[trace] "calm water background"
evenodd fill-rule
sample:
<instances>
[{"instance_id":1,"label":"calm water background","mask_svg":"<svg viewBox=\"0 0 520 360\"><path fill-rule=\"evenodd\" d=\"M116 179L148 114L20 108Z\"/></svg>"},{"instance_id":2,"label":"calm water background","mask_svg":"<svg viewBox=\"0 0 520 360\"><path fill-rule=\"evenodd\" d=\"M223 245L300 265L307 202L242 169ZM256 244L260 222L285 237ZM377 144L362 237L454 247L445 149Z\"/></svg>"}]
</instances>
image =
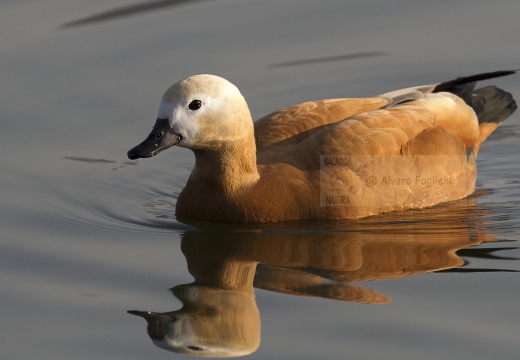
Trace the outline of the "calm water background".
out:
<instances>
[{"instance_id":1,"label":"calm water background","mask_svg":"<svg viewBox=\"0 0 520 360\"><path fill-rule=\"evenodd\" d=\"M134 2L119 0L44 0L40 1L8 0L0 4L0 120L1 124L0 223L0 358L5 359L166 359L187 357L154 347L146 333L145 321L125 313L132 309L168 312L182 306L167 289L191 282L180 242L212 235L216 243L235 236L180 223L174 219L174 202L190 172L194 160L190 152L176 147L150 160L128 162L125 152L144 138L154 123L157 106L164 90L175 81L196 73L215 73L232 81L243 91L255 119L277 108L318 98L371 96L401 87L436 82L474 73L520 67L520 3L516 0L476 1L304 1L228 0L200 1L69 27L61 25ZM391 303L374 305L296 296L254 289L262 323L260 348L249 357L256 359L513 359L520 353L519 221L520 185L520 115L516 112L483 146L479 160L478 196L456 206L367 220L353 225L346 222L272 225L236 241L267 241L277 235L281 242L342 236L346 244L359 233L372 234L375 242L389 232L406 241L467 239L468 245L488 242L458 252L466 265L446 272L420 274L397 279L357 283L391 297ZM520 99L519 75L495 81ZM298 63L290 62L318 58L323 60ZM370 246L372 240L365 236L363 244ZM302 252L319 251L303 247Z\"/></svg>"}]
</instances>

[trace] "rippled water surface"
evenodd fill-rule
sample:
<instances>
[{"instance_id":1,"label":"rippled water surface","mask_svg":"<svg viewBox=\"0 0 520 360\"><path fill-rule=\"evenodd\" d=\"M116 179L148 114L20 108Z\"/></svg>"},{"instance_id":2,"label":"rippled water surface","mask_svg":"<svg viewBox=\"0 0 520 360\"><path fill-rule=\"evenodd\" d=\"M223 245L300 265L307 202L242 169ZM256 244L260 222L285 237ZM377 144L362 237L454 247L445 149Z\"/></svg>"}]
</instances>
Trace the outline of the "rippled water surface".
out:
<instances>
[{"instance_id":1,"label":"rippled water surface","mask_svg":"<svg viewBox=\"0 0 520 360\"><path fill-rule=\"evenodd\" d=\"M187 357L160 347L197 355L247 355L259 359L514 359L520 351L519 281L520 115L516 113L487 140L479 155L478 191L470 198L424 210L385 215L358 221L311 221L255 226L180 223L174 216L175 201L192 168L191 152L177 147L149 160L128 161L125 152L146 136L154 122L157 106L164 90L174 82L194 73L213 73L228 78L243 91L255 119L280 107L318 98L369 96L402 87L441 81L474 73L519 67L520 4L517 0L477 1L249 1L227 0L197 1L6 1L0 4L0 120L2 129L0 187L0 273L1 285L0 358L5 359L166 359ZM520 99L520 77L516 75L494 81Z\"/></svg>"}]
</instances>

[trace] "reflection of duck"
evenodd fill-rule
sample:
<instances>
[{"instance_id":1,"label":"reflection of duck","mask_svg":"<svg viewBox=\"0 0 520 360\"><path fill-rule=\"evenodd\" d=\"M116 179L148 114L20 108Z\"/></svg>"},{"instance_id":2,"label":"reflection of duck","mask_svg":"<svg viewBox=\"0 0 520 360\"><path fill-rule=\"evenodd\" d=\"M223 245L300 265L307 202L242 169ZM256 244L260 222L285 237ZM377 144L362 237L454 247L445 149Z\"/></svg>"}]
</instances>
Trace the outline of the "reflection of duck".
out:
<instances>
[{"instance_id":1,"label":"reflection of duck","mask_svg":"<svg viewBox=\"0 0 520 360\"><path fill-rule=\"evenodd\" d=\"M176 204L177 215L182 218L231 222L270 222L304 219L355 219L390 211L425 207L465 197L473 192L476 178L476 156L482 143L517 107L509 93L492 86L474 90L476 81L511 74L515 71L500 71L462 78L438 84L399 90L368 99L336 99L309 102L277 111L253 123L246 101L235 86L226 80L212 75L197 75L176 83L167 90L162 99L156 123L148 138L128 152L129 159L153 156L174 145L190 148L195 154L195 166ZM323 177L339 168L349 181L348 190L339 200L321 193Z\"/></svg>"},{"instance_id":2,"label":"reflection of duck","mask_svg":"<svg viewBox=\"0 0 520 360\"><path fill-rule=\"evenodd\" d=\"M465 264L455 251L484 242L495 241L480 228L477 220L483 213L474 208L477 199L473 197L430 209L399 214L393 213L378 217L348 223L348 232L342 231L340 222L308 222L306 231L287 231L282 224L265 232L259 227L239 226L212 226L202 231L188 231L183 236L181 247L187 261L188 269L195 279L194 283L173 287L173 294L184 303L180 310L164 313L133 311L129 313L144 317L148 323L148 333L156 345L169 350L199 356L239 356L255 351L260 341L260 320L252 286L275 292L371 304L389 303L389 296L353 283L397 278L457 267Z\"/></svg>"}]
</instances>

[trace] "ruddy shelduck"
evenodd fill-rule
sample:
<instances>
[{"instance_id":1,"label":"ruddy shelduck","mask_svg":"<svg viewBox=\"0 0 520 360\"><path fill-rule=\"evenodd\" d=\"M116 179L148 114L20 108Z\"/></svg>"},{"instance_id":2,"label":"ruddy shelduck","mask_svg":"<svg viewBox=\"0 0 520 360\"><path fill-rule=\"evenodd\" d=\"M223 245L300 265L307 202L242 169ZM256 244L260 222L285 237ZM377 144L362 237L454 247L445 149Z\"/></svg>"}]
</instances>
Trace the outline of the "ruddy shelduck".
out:
<instances>
[{"instance_id":1,"label":"ruddy shelduck","mask_svg":"<svg viewBox=\"0 0 520 360\"><path fill-rule=\"evenodd\" d=\"M516 104L510 94L494 86L489 86L475 90L475 82L512 74L516 71L498 71L465 77L441 83L398 90L370 98L347 98L312 101L279 110L253 122L247 103L237 87L221 77L206 74L192 76L173 85L166 91L161 101L155 126L147 138L127 153L130 159L151 157L174 145L191 149L195 155L195 164L190 176L176 203L176 217L182 218L224 222L272 222L307 219L356 219L386 212L422 208L467 197L475 190L476 156L483 141L496 129L499 124L516 110Z\"/></svg>"}]
</instances>

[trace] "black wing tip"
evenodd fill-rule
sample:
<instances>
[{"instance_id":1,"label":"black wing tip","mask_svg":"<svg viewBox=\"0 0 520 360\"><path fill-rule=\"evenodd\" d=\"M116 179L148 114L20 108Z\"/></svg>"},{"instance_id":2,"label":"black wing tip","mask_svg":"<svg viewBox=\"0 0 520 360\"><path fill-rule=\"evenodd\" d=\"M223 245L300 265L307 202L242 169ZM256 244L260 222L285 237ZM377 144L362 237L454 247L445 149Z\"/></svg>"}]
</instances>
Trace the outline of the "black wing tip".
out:
<instances>
[{"instance_id":1,"label":"black wing tip","mask_svg":"<svg viewBox=\"0 0 520 360\"><path fill-rule=\"evenodd\" d=\"M451 92L455 91L455 95L461 89L461 85L472 86L478 81L488 80L490 79L512 75L519 71L520 69L515 69L513 70L502 70L491 72L481 73L463 77L461 77L438 84L434 89L433 92L442 92L444 91Z\"/></svg>"}]
</instances>

